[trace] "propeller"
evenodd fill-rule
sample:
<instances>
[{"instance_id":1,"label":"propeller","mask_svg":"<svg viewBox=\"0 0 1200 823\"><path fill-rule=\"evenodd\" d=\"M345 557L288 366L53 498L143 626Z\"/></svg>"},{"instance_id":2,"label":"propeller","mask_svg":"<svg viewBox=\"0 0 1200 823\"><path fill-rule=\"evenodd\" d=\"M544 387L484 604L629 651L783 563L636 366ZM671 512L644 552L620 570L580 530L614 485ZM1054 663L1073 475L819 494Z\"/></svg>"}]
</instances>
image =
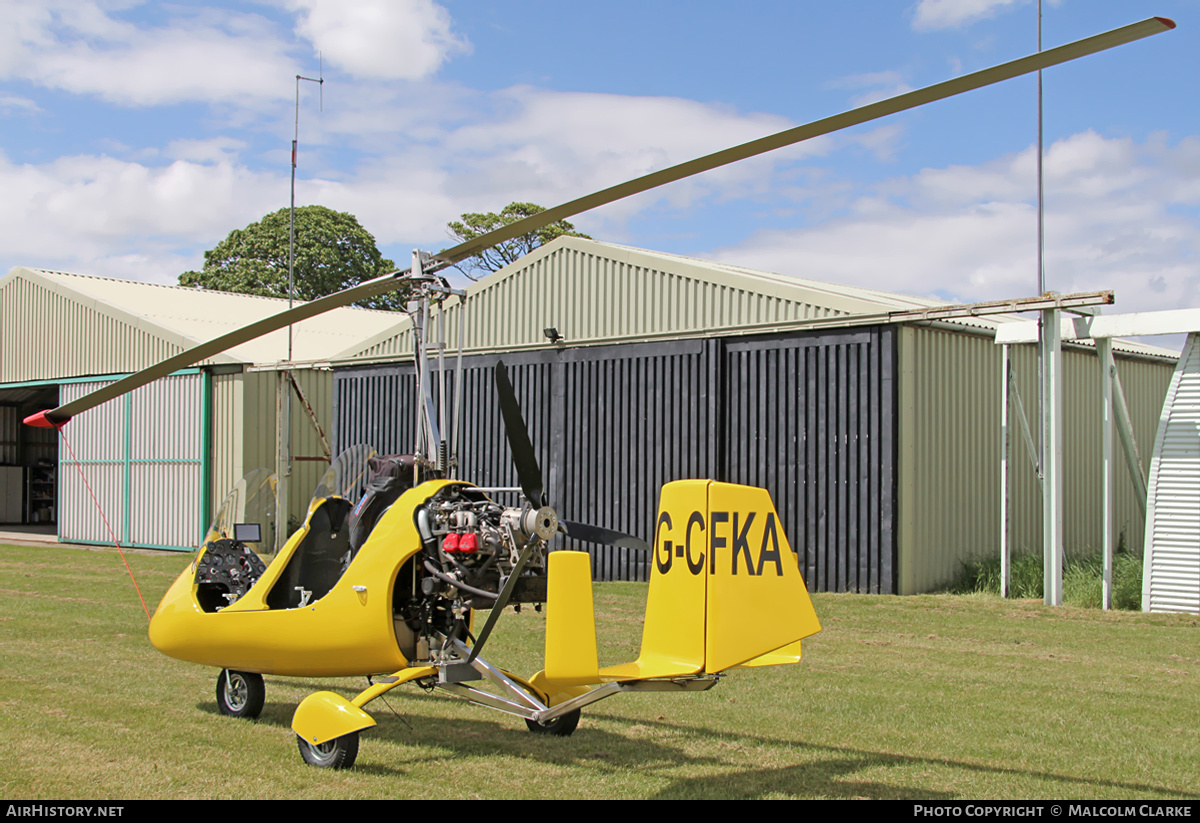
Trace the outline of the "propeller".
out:
<instances>
[{"instance_id":1,"label":"propeller","mask_svg":"<svg viewBox=\"0 0 1200 823\"><path fill-rule=\"evenodd\" d=\"M542 475L521 411L503 361L498 361L495 368L495 380L505 432L522 491L530 505L539 509L546 505Z\"/></svg>"},{"instance_id":2,"label":"propeller","mask_svg":"<svg viewBox=\"0 0 1200 823\"><path fill-rule=\"evenodd\" d=\"M585 542L596 543L631 549L650 551L650 545L642 539L626 533L580 522L560 520L561 531L569 537Z\"/></svg>"},{"instance_id":3,"label":"propeller","mask_svg":"<svg viewBox=\"0 0 1200 823\"><path fill-rule=\"evenodd\" d=\"M789 129L633 179L549 209L437 253L423 268L425 273L436 272L502 242L536 230L554 222L675 181L783 147L1118 46L1175 28L1175 22L1163 17L1156 17L867 105ZM401 288L410 281L404 269L293 308L201 344L57 408L28 416L24 423L41 427L61 427L74 415L203 360L229 348L329 310Z\"/></svg>"},{"instance_id":4,"label":"propeller","mask_svg":"<svg viewBox=\"0 0 1200 823\"><path fill-rule=\"evenodd\" d=\"M531 506L538 509L548 506L541 472L520 407L503 361L498 361L495 368L495 379L506 435L522 491ZM559 530L570 537L581 541L649 551L650 547L644 540L623 532L560 518L558 522Z\"/></svg>"},{"instance_id":5,"label":"propeller","mask_svg":"<svg viewBox=\"0 0 1200 823\"><path fill-rule=\"evenodd\" d=\"M639 538L613 530L570 521L561 521L547 505L541 470L505 365L502 361L497 361L494 373L505 431L522 491L528 502L536 511L535 516L542 526L528 541L519 554L512 571L491 607L490 613L478 635L467 661L468 665L477 658L510 598L520 574L540 538L549 538L557 530L584 541L649 550L649 545Z\"/></svg>"}]
</instances>

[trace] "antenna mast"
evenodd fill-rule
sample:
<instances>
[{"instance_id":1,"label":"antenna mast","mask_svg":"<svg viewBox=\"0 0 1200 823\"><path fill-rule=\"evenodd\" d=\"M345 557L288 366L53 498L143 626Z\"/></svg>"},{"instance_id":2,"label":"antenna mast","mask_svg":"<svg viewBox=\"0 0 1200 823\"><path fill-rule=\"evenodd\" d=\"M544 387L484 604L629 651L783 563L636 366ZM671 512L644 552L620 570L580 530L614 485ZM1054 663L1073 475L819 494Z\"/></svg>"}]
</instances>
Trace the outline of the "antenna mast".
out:
<instances>
[{"instance_id":1,"label":"antenna mast","mask_svg":"<svg viewBox=\"0 0 1200 823\"><path fill-rule=\"evenodd\" d=\"M295 201L295 187L297 163L299 106L299 90L301 81L318 82L320 90L320 111L323 111L323 61L319 55L319 78L306 77L299 74L295 75L296 88L295 101L294 136L291 149L291 189L289 223L289 252L288 271L289 275L288 288L289 309L293 307L294 299L294 244L295 234L294 223ZM292 325L288 326L288 362L293 359Z\"/></svg>"},{"instance_id":2,"label":"antenna mast","mask_svg":"<svg viewBox=\"0 0 1200 823\"><path fill-rule=\"evenodd\" d=\"M289 532L290 500L290 480L292 457L290 412L293 375L291 365L293 358L293 325L289 323L287 338L287 359L283 369L278 373L276 435L277 439L276 460L277 494L276 537L276 550L281 549ZM288 279L288 294L289 310L294 306L294 291L295 191L298 141L299 93L301 81L317 82L321 90L320 106L323 112L323 60L319 65L319 78L311 78L296 74L294 134L291 150L291 190L289 220Z\"/></svg>"}]
</instances>

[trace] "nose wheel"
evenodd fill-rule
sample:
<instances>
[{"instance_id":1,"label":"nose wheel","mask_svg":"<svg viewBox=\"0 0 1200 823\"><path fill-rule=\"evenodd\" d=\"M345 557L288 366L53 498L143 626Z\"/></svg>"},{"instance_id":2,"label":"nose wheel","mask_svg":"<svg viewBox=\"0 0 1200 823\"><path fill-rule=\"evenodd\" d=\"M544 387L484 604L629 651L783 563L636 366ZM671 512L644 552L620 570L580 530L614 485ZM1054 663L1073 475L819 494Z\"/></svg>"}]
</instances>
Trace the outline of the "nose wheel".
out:
<instances>
[{"instance_id":1,"label":"nose wheel","mask_svg":"<svg viewBox=\"0 0 1200 823\"><path fill-rule=\"evenodd\" d=\"M222 715L247 719L255 719L261 714L265 701L265 688L263 679L260 674L223 669L218 677L216 687L216 697L218 709Z\"/></svg>"},{"instance_id":2,"label":"nose wheel","mask_svg":"<svg viewBox=\"0 0 1200 823\"><path fill-rule=\"evenodd\" d=\"M347 769L353 766L357 756L359 743L359 732L353 732L320 744L310 744L297 734L296 740L299 750L304 761L310 765L322 768L341 769Z\"/></svg>"}]
</instances>

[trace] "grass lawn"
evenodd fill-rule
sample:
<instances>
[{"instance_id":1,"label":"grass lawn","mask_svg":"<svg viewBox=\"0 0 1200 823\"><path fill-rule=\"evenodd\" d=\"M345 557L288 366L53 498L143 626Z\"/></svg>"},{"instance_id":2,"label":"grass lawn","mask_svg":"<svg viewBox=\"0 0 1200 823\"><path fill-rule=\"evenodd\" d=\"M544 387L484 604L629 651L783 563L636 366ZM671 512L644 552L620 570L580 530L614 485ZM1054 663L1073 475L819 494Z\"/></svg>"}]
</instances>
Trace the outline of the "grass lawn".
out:
<instances>
[{"instance_id":1,"label":"grass lawn","mask_svg":"<svg viewBox=\"0 0 1200 823\"><path fill-rule=\"evenodd\" d=\"M213 698L217 671L165 658L148 644L145 616L116 552L0 545L0 726L9 754L0 761L0 796L6 799L253 798L791 798L1022 799L1197 798L1197 726L1200 719L1200 630L1195 616L1104 612L979 595L900 597L819 594L813 598L825 630L807 643L800 665L734 672L713 690L697 694L621 695L585 710L578 732L565 740L531 735L520 720L405 685L367 707L380 724L363 734L356 768L342 773L304 766L289 727L297 701L317 689L359 692L363 680L312 681L267 677L267 708L256 723L220 717ZM601 584L596 588L603 665L637 657L645 585ZM539 667L543 617L528 610L502 619L486 654L492 662L528 675ZM186 557L137 553L128 556L151 609L186 562Z\"/></svg>"}]
</instances>

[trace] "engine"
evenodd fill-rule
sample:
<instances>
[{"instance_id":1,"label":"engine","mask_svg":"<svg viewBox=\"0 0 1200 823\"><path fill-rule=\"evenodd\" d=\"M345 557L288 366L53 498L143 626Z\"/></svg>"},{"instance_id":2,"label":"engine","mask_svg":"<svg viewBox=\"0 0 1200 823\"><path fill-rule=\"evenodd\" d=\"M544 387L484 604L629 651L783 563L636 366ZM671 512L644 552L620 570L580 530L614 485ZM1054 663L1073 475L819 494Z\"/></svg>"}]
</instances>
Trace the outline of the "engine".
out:
<instances>
[{"instance_id":1,"label":"engine","mask_svg":"<svg viewBox=\"0 0 1200 823\"><path fill-rule=\"evenodd\" d=\"M452 637L464 634L469 610L492 609L505 585L516 575L508 602L542 604L546 599L546 577L548 542L558 531L558 519L552 508L505 507L487 498L483 493L467 485L454 484L442 489L414 513L423 548L397 580L394 602L398 638L420 658L425 645L421 642L432 630ZM517 568L521 553L529 549L523 565ZM411 632L411 640L406 644L401 636ZM409 632L402 632L399 623L405 624Z\"/></svg>"}]
</instances>

